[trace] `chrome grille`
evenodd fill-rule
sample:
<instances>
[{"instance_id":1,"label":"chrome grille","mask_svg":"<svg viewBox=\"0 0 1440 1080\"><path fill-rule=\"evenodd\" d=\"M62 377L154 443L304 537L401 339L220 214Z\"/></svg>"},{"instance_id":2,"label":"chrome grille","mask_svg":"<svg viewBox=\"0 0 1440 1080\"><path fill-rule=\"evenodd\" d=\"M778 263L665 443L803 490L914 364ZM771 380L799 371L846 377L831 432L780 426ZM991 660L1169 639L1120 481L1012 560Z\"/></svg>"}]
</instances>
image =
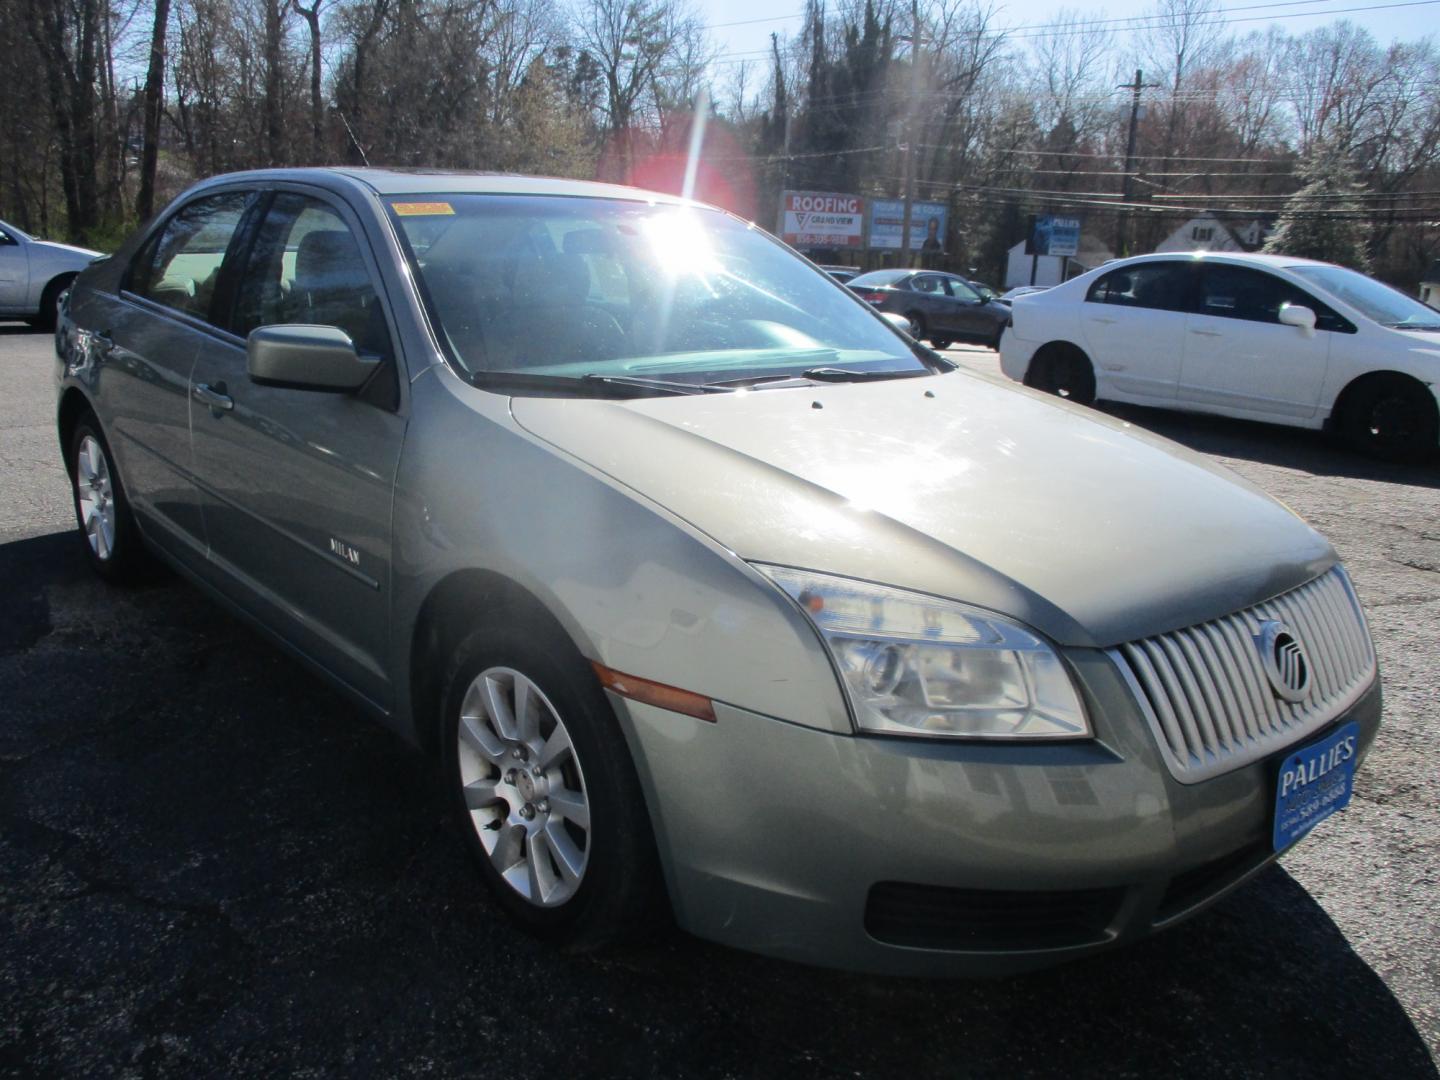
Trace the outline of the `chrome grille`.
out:
<instances>
[{"instance_id":1,"label":"chrome grille","mask_svg":"<svg viewBox=\"0 0 1440 1080\"><path fill-rule=\"evenodd\" d=\"M1172 774L1183 783L1198 782L1253 762L1323 726L1349 708L1369 688L1376 670L1375 655L1363 615L1346 573L1338 566L1309 583L1244 611L1180 630L1130 642L1109 651L1141 705ZM1311 673L1311 691L1304 700L1293 704L1280 699L1271 688L1257 642L1263 624L1272 620L1285 624L1307 651Z\"/></svg>"}]
</instances>

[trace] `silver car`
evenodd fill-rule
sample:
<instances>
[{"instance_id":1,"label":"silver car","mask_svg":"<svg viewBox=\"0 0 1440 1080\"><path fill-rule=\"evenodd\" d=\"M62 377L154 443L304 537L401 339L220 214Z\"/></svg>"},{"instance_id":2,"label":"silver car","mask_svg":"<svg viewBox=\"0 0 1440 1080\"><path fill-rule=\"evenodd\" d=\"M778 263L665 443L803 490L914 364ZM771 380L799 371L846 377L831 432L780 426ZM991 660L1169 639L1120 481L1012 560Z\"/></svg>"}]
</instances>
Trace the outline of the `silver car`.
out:
<instances>
[{"instance_id":1,"label":"silver car","mask_svg":"<svg viewBox=\"0 0 1440 1080\"><path fill-rule=\"evenodd\" d=\"M296 170L224 175L196 186L72 289L59 333L58 428L90 562L118 580L152 553L225 602L410 741L441 759L449 797L485 884L521 927L572 946L599 945L651 924L658 909L708 939L811 963L888 973L1007 973L1078 957L1176 923L1248 878L1344 804L1382 712L1375 655L1356 595L1330 544L1278 503L1199 456L1068 403L955 370L764 232L722 211L634 189L555 180L357 170Z\"/></svg>"},{"instance_id":2,"label":"silver car","mask_svg":"<svg viewBox=\"0 0 1440 1080\"><path fill-rule=\"evenodd\" d=\"M40 240L5 222L0 221L0 318L25 318L38 327L48 329L54 326L60 297L78 273L102 254L96 251L54 242Z\"/></svg>"}]
</instances>

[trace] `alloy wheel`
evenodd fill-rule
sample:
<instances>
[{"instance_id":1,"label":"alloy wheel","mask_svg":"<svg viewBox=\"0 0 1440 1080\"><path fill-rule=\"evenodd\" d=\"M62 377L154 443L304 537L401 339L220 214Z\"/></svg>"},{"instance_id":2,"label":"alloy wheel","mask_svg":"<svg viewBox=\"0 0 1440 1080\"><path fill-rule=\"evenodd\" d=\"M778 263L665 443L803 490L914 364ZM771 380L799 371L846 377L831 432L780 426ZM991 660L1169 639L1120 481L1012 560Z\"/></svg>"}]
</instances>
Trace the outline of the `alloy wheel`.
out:
<instances>
[{"instance_id":1,"label":"alloy wheel","mask_svg":"<svg viewBox=\"0 0 1440 1080\"><path fill-rule=\"evenodd\" d=\"M83 528L92 551L97 558L103 561L110 558L114 550L116 517L113 486L104 451L97 439L87 434L81 441L76 457L75 480L76 498Z\"/></svg>"},{"instance_id":2,"label":"alloy wheel","mask_svg":"<svg viewBox=\"0 0 1440 1080\"><path fill-rule=\"evenodd\" d=\"M542 690L524 674L509 667L491 667L475 677L462 698L457 736L459 773L465 805L482 847L495 871L521 898L539 907L558 907L574 896L586 872L590 854L590 806L581 765L564 722Z\"/></svg>"}]
</instances>

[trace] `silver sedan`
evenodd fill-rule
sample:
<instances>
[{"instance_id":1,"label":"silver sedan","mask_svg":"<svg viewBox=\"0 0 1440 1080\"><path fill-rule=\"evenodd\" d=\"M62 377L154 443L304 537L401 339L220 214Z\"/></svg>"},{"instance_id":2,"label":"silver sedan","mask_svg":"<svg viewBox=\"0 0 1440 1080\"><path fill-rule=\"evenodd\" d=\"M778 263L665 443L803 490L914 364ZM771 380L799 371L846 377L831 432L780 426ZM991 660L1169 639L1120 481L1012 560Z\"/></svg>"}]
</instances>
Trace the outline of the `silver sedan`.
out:
<instances>
[{"instance_id":1,"label":"silver sedan","mask_svg":"<svg viewBox=\"0 0 1440 1080\"><path fill-rule=\"evenodd\" d=\"M101 256L100 252L65 244L40 240L5 222L0 221L0 317L28 318L36 326L48 329L54 326L60 297L81 270Z\"/></svg>"},{"instance_id":2,"label":"silver sedan","mask_svg":"<svg viewBox=\"0 0 1440 1080\"><path fill-rule=\"evenodd\" d=\"M685 200L613 186L496 176L297 169L222 176L196 186L72 289L58 337L58 426L86 552L98 573L119 580L158 556L293 652L381 721L435 757L480 877L522 928L573 946L594 946L645 929L659 910L705 938L805 962L890 973L1014 972L1077 957L1174 925L1261 869L1344 804L1381 718L1379 675L1363 612L1330 544L1281 505L1202 458L1094 412L956 370L751 223Z\"/></svg>"}]
</instances>

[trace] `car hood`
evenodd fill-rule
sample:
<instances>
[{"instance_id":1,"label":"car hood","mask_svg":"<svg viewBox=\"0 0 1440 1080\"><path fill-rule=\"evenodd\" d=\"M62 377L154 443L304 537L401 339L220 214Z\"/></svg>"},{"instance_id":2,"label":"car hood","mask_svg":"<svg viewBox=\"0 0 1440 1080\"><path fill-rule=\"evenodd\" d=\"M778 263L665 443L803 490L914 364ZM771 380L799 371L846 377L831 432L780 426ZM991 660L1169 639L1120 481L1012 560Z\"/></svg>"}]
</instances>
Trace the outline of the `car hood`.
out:
<instances>
[{"instance_id":1,"label":"car hood","mask_svg":"<svg viewBox=\"0 0 1440 1080\"><path fill-rule=\"evenodd\" d=\"M87 261L100 257L103 253L89 249L57 242L47 241L33 241L35 246L51 251L80 257Z\"/></svg>"},{"instance_id":2,"label":"car hood","mask_svg":"<svg viewBox=\"0 0 1440 1080\"><path fill-rule=\"evenodd\" d=\"M1423 353L1440 354L1440 332L1432 331L1409 330L1394 328L1393 332L1401 337L1406 347L1414 351L1418 351ZM1437 322L1440 322L1440 314L1437 314Z\"/></svg>"},{"instance_id":3,"label":"car hood","mask_svg":"<svg viewBox=\"0 0 1440 1080\"><path fill-rule=\"evenodd\" d=\"M524 429L652 500L744 559L819 570L955 598L1018 617L1063 644L1100 647L1177 628L1240 609L1311 579L1336 561L1329 544L1277 501L1197 454L1099 413L961 371L930 378L621 401L527 397L512 399L512 415Z\"/></svg>"}]
</instances>

